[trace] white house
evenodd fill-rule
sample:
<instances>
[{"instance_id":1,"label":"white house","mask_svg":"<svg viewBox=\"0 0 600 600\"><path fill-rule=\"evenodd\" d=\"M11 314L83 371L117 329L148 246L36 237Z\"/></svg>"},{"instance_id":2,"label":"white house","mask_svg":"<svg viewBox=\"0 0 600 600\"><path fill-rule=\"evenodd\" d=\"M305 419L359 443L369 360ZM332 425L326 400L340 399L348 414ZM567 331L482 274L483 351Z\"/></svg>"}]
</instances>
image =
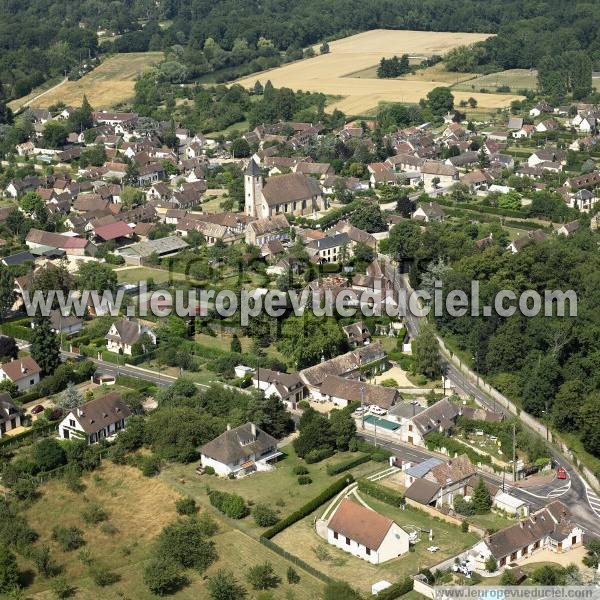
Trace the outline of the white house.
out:
<instances>
[{"instance_id":1,"label":"white house","mask_svg":"<svg viewBox=\"0 0 600 600\"><path fill-rule=\"evenodd\" d=\"M9 393L5 392L6 393L0 393L0 438L7 432L21 426L21 410L13 402Z\"/></svg>"},{"instance_id":2,"label":"white house","mask_svg":"<svg viewBox=\"0 0 600 600\"><path fill-rule=\"evenodd\" d=\"M567 508L562 502L555 500L539 511L518 523L486 537L474 547L477 567L483 569L488 558L493 555L501 569L508 565L530 557L540 550L549 550L556 553L563 553L581 545L583 541L583 531L581 527L570 520L571 514Z\"/></svg>"},{"instance_id":3,"label":"white house","mask_svg":"<svg viewBox=\"0 0 600 600\"><path fill-rule=\"evenodd\" d=\"M266 398L275 396L287 404L289 409L295 410L299 402L302 401L306 392L306 387L300 377L297 373L289 374L262 368L258 368L253 372L252 381L254 387L263 391Z\"/></svg>"},{"instance_id":4,"label":"white house","mask_svg":"<svg viewBox=\"0 0 600 600\"><path fill-rule=\"evenodd\" d=\"M231 474L240 477L258 471L266 471L274 469L270 463L283 454L278 450L276 439L251 423L247 423L233 429L228 426L227 430L219 436L201 447L201 467L212 467L219 476L227 476Z\"/></svg>"},{"instance_id":5,"label":"white house","mask_svg":"<svg viewBox=\"0 0 600 600\"><path fill-rule=\"evenodd\" d=\"M15 384L20 392L24 392L39 382L40 378L41 369L35 360L30 356L23 357L0 365L0 381L8 380Z\"/></svg>"},{"instance_id":6,"label":"white house","mask_svg":"<svg viewBox=\"0 0 600 600\"><path fill-rule=\"evenodd\" d=\"M118 392L112 392L88 402L69 412L59 425L59 437L63 439L81 439L86 440L88 444L96 443L103 439L111 437L126 427L126 423L132 412Z\"/></svg>"},{"instance_id":7,"label":"white house","mask_svg":"<svg viewBox=\"0 0 600 600\"><path fill-rule=\"evenodd\" d=\"M125 318L112 324L106 336L108 350L114 352L119 353L121 350L123 354L132 355L132 347L139 341L143 334L147 334L153 345L156 344L156 335L151 329L137 320Z\"/></svg>"},{"instance_id":8,"label":"white house","mask_svg":"<svg viewBox=\"0 0 600 600\"><path fill-rule=\"evenodd\" d=\"M380 564L409 552L409 534L393 521L362 505L344 498L327 524L327 539L328 543L344 551L373 564Z\"/></svg>"}]
</instances>

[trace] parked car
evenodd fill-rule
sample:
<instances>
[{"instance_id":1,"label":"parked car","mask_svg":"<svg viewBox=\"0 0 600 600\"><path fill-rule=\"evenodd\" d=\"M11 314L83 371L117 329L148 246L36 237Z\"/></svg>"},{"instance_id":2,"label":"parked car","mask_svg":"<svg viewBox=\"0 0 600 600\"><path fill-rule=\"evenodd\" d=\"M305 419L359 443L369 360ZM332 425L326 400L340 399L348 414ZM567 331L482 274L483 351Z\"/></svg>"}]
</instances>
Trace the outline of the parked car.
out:
<instances>
[{"instance_id":1,"label":"parked car","mask_svg":"<svg viewBox=\"0 0 600 600\"><path fill-rule=\"evenodd\" d=\"M44 411L45 409L43 405L37 405L31 409L31 414L36 415Z\"/></svg>"},{"instance_id":2,"label":"parked car","mask_svg":"<svg viewBox=\"0 0 600 600\"><path fill-rule=\"evenodd\" d=\"M562 467L559 467L557 470L557 478L560 479L567 479L567 474L566 470Z\"/></svg>"}]
</instances>

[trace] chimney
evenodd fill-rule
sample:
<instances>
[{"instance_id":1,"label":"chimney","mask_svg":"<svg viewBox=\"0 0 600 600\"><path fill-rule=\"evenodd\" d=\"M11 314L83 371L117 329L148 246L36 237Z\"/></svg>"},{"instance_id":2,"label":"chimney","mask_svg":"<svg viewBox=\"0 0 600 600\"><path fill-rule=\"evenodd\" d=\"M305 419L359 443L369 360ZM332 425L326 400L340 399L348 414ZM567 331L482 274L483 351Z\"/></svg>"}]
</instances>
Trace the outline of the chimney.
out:
<instances>
[{"instance_id":1,"label":"chimney","mask_svg":"<svg viewBox=\"0 0 600 600\"><path fill-rule=\"evenodd\" d=\"M257 433L256 429L256 425L253 423L251 423L251 432L253 437L256 438Z\"/></svg>"},{"instance_id":2,"label":"chimney","mask_svg":"<svg viewBox=\"0 0 600 600\"><path fill-rule=\"evenodd\" d=\"M21 365L21 373L24 374L26 373L26 368L24 364L22 362Z\"/></svg>"}]
</instances>

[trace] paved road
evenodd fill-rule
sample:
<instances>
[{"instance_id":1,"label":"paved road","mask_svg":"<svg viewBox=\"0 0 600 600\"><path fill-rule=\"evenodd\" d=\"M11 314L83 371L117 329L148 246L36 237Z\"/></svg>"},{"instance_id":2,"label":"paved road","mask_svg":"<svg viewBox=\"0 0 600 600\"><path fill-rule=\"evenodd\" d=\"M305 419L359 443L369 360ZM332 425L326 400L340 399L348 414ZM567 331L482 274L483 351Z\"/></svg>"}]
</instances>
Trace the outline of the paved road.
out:
<instances>
[{"instance_id":1,"label":"paved road","mask_svg":"<svg viewBox=\"0 0 600 600\"><path fill-rule=\"evenodd\" d=\"M554 460L568 472L570 485L561 498L569 507L579 523L590 530L600 534L600 497L594 493L573 467L553 446L549 446ZM512 416L508 409L490 397L480 388L468 376L442 356L445 374L453 381L455 385L474 398L478 404L490 410ZM405 327L412 338L419 334L420 327L420 318L408 311L404 297L400 293L399 302L404 318ZM557 495L556 486L522 493L522 498L529 498L533 502L550 501ZM396 273L394 267L386 263L386 274L393 284L397 292L403 288L403 278Z\"/></svg>"},{"instance_id":2,"label":"paved road","mask_svg":"<svg viewBox=\"0 0 600 600\"><path fill-rule=\"evenodd\" d=\"M503 482L505 491L529 504L532 510L541 509L553 500L557 499L564 503L572 513L575 521L592 534L600 536L600 519L585 496L585 489L582 490L578 476L564 480L555 479L548 483L526 489L514 486L509 482ZM420 462L435 454L424 449L398 442L393 442L378 436L377 445L386 448L405 461ZM502 478L488 473L481 473L483 479L501 487L503 483ZM359 436L373 443L375 437L370 433L359 431ZM597 499L598 512L600 513L600 499Z\"/></svg>"},{"instance_id":3,"label":"paved road","mask_svg":"<svg viewBox=\"0 0 600 600\"><path fill-rule=\"evenodd\" d=\"M160 387L167 387L173 384L178 378L166 374L162 374L157 372L139 368L131 365L116 365L113 363L89 357L85 357L96 364L98 373L116 376L120 374L144 380L159 386ZM72 358L78 355L68 352L61 352L62 358ZM203 389L208 389L206 385L197 383L196 385Z\"/></svg>"}]
</instances>

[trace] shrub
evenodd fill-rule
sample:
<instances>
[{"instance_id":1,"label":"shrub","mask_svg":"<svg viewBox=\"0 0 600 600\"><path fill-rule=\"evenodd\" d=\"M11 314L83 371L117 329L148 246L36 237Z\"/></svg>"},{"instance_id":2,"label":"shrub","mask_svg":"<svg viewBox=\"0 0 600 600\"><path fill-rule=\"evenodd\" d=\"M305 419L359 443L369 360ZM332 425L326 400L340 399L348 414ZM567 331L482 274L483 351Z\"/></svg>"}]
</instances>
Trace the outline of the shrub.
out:
<instances>
[{"instance_id":1,"label":"shrub","mask_svg":"<svg viewBox=\"0 0 600 600\"><path fill-rule=\"evenodd\" d=\"M298 466L294 467L293 472L296 475L305 475L309 473L309 472L308 468L303 465L296 465Z\"/></svg>"},{"instance_id":2,"label":"shrub","mask_svg":"<svg viewBox=\"0 0 600 600\"><path fill-rule=\"evenodd\" d=\"M274 525L278 520L278 516L276 511L266 504L257 504L254 508L252 512L254 519L255 523L260 527L270 527Z\"/></svg>"},{"instance_id":3,"label":"shrub","mask_svg":"<svg viewBox=\"0 0 600 600\"><path fill-rule=\"evenodd\" d=\"M158 538L157 546L158 554L173 559L181 568L193 568L202 574L218 557L213 542L207 539L204 532L195 519L191 519L172 523L164 528Z\"/></svg>"},{"instance_id":4,"label":"shrub","mask_svg":"<svg viewBox=\"0 0 600 600\"><path fill-rule=\"evenodd\" d=\"M402 580L383 590L377 594L377 600L394 600L403 596L409 592L413 590L413 580L411 577L407 577Z\"/></svg>"},{"instance_id":5,"label":"shrub","mask_svg":"<svg viewBox=\"0 0 600 600\"><path fill-rule=\"evenodd\" d=\"M61 570L61 567L54 560L51 555L49 546L44 545L38 548L34 548L31 552L30 555L37 570L42 577L48 578L53 577L59 574Z\"/></svg>"},{"instance_id":6,"label":"shrub","mask_svg":"<svg viewBox=\"0 0 600 600\"><path fill-rule=\"evenodd\" d=\"M75 594L76 588L69 583L64 576L53 578L50 583L50 588L54 594L59 600L63 600L69 598Z\"/></svg>"},{"instance_id":7,"label":"shrub","mask_svg":"<svg viewBox=\"0 0 600 600\"><path fill-rule=\"evenodd\" d=\"M92 565L89 569L90 578L91 577L95 584L101 587L106 587L112 585L120 580L120 576L117 572L111 571L108 567L101 565Z\"/></svg>"},{"instance_id":8,"label":"shrub","mask_svg":"<svg viewBox=\"0 0 600 600\"><path fill-rule=\"evenodd\" d=\"M209 513L205 512L195 519L198 529L201 533L207 537L211 537L217 533L219 529L219 525Z\"/></svg>"},{"instance_id":9,"label":"shrub","mask_svg":"<svg viewBox=\"0 0 600 600\"><path fill-rule=\"evenodd\" d=\"M319 507L342 491L342 490L355 480L350 473L343 478L336 481L318 495L295 511L277 523L272 527L263 533L263 538L270 539L293 524L310 514Z\"/></svg>"},{"instance_id":10,"label":"shrub","mask_svg":"<svg viewBox=\"0 0 600 600\"><path fill-rule=\"evenodd\" d=\"M312 482L312 480L310 476L306 475L300 475L302 476L298 476L298 484L300 485L304 485L311 484Z\"/></svg>"},{"instance_id":11,"label":"shrub","mask_svg":"<svg viewBox=\"0 0 600 600\"><path fill-rule=\"evenodd\" d=\"M248 582L252 585L253 589L258 590L264 590L277 587L281 582L281 578L275 574L272 564L268 562L251 567L248 572L247 577Z\"/></svg>"},{"instance_id":12,"label":"shrub","mask_svg":"<svg viewBox=\"0 0 600 600\"><path fill-rule=\"evenodd\" d=\"M100 525L100 530L103 534L112 536L117 534L119 530L118 529L115 525L109 522L105 522Z\"/></svg>"},{"instance_id":13,"label":"shrub","mask_svg":"<svg viewBox=\"0 0 600 600\"><path fill-rule=\"evenodd\" d=\"M215 470L214 468L210 466L206 466L205 468L204 466L204 473L208 475L213 475L215 474Z\"/></svg>"},{"instance_id":14,"label":"shrub","mask_svg":"<svg viewBox=\"0 0 600 600\"><path fill-rule=\"evenodd\" d=\"M57 542L60 548L64 551L72 551L77 549L84 545L85 543L82 530L76 527L65 527L57 525L53 528L52 539Z\"/></svg>"},{"instance_id":15,"label":"shrub","mask_svg":"<svg viewBox=\"0 0 600 600\"><path fill-rule=\"evenodd\" d=\"M300 581L300 577L295 569L291 566L289 566L286 574L287 582L290 584L295 584L299 582Z\"/></svg>"},{"instance_id":16,"label":"shrub","mask_svg":"<svg viewBox=\"0 0 600 600\"><path fill-rule=\"evenodd\" d=\"M320 449L315 449L310 451L305 455L304 459L306 463L311 464L319 462L327 458L331 457L334 453L334 448L322 448Z\"/></svg>"},{"instance_id":17,"label":"shrub","mask_svg":"<svg viewBox=\"0 0 600 600\"><path fill-rule=\"evenodd\" d=\"M361 478L358 483L358 489L363 492L381 501L396 507L401 507L404 503L404 497L399 493L378 484Z\"/></svg>"},{"instance_id":18,"label":"shrub","mask_svg":"<svg viewBox=\"0 0 600 600\"><path fill-rule=\"evenodd\" d=\"M241 519L248 515L249 511L243 498L238 495L225 492L221 492L216 490L210 490L208 495L211 504L221 512L227 516L234 519Z\"/></svg>"},{"instance_id":19,"label":"shrub","mask_svg":"<svg viewBox=\"0 0 600 600\"><path fill-rule=\"evenodd\" d=\"M187 584L188 580L186 576L182 574L180 568L175 561L165 556L159 556L149 561L144 570L143 580L146 585L152 593L161 596L169 594L173 594Z\"/></svg>"},{"instance_id":20,"label":"shrub","mask_svg":"<svg viewBox=\"0 0 600 600\"><path fill-rule=\"evenodd\" d=\"M139 467L144 476L149 477L157 476L160 471L160 459L153 455L143 456L139 464Z\"/></svg>"},{"instance_id":21,"label":"shrub","mask_svg":"<svg viewBox=\"0 0 600 600\"><path fill-rule=\"evenodd\" d=\"M351 469L359 465L367 462L372 459L370 455L363 455L343 461L336 464L328 464L326 470L329 475L335 475Z\"/></svg>"},{"instance_id":22,"label":"shrub","mask_svg":"<svg viewBox=\"0 0 600 600\"><path fill-rule=\"evenodd\" d=\"M82 511L81 515L85 523L89 525L95 525L104 521L108 520L108 513L103 509L101 505L96 502L90 502L86 508Z\"/></svg>"},{"instance_id":23,"label":"shrub","mask_svg":"<svg viewBox=\"0 0 600 600\"><path fill-rule=\"evenodd\" d=\"M176 501L175 505L177 513L181 515L185 515L190 516L196 514L198 510L194 499L189 497L185 497L187 498L182 498Z\"/></svg>"}]
</instances>

